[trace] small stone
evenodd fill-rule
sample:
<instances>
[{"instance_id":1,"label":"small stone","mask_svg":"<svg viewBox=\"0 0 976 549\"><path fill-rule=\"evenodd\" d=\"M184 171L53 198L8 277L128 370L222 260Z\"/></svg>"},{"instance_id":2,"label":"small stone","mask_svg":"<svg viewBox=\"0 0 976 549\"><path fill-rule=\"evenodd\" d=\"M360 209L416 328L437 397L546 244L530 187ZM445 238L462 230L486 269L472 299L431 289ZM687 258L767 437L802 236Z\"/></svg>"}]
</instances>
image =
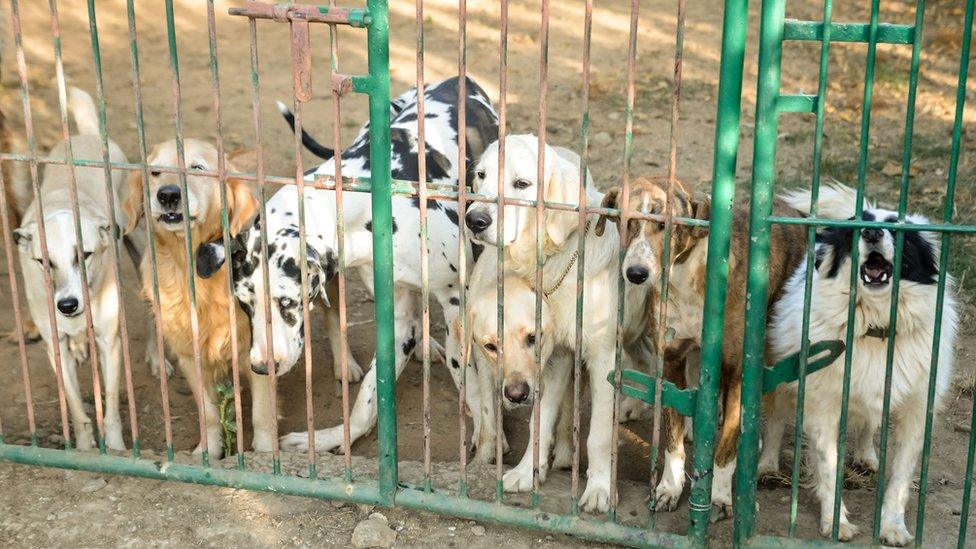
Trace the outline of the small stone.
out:
<instances>
[{"instance_id":1,"label":"small stone","mask_svg":"<svg viewBox=\"0 0 976 549\"><path fill-rule=\"evenodd\" d=\"M57 434L50 434L46 439L47 442L54 445L63 445L65 439L61 435Z\"/></svg>"},{"instance_id":2,"label":"small stone","mask_svg":"<svg viewBox=\"0 0 976 549\"><path fill-rule=\"evenodd\" d=\"M345 507L346 503L346 502L339 500L331 500L330 503L333 508L337 509L341 509Z\"/></svg>"},{"instance_id":3,"label":"small stone","mask_svg":"<svg viewBox=\"0 0 976 549\"><path fill-rule=\"evenodd\" d=\"M602 146L606 146L612 143L612 138L609 133L605 132L599 132L593 136L593 142L598 145Z\"/></svg>"},{"instance_id":4,"label":"small stone","mask_svg":"<svg viewBox=\"0 0 976 549\"><path fill-rule=\"evenodd\" d=\"M359 549L372 548L387 548L392 546L396 539L396 532L390 528L384 516L378 513L373 513L368 519L364 520L357 524L353 532L351 540L352 546ZM379 517L374 517L374 515L379 515Z\"/></svg>"},{"instance_id":5,"label":"small stone","mask_svg":"<svg viewBox=\"0 0 976 549\"><path fill-rule=\"evenodd\" d=\"M953 516L960 516L961 514L961 509L957 508L955 508L951 510Z\"/></svg>"},{"instance_id":6,"label":"small stone","mask_svg":"<svg viewBox=\"0 0 976 549\"><path fill-rule=\"evenodd\" d=\"M385 523L389 524L389 520L386 516L379 512L373 512L367 517L370 519L375 519L380 520Z\"/></svg>"},{"instance_id":7,"label":"small stone","mask_svg":"<svg viewBox=\"0 0 976 549\"><path fill-rule=\"evenodd\" d=\"M92 493L102 489L108 484L103 477L98 477L85 484L79 491L82 493Z\"/></svg>"},{"instance_id":8,"label":"small stone","mask_svg":"<svg viewBox=\"0 0 976 549\"><path fill-rule=\"evenodd\" d=\"M471 527L471 532L474 536L478 536L478 537L486 535L486 528L481 525L476 525Z\"/></svg>"}]
</instances>

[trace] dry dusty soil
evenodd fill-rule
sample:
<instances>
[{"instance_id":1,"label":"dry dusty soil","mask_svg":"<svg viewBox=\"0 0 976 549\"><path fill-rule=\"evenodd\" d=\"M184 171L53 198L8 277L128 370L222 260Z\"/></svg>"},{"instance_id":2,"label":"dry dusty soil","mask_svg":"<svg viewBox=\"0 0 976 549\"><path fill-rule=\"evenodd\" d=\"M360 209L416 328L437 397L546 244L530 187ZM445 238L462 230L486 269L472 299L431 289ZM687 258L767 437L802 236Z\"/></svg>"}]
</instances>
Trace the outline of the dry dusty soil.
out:
<instances>
[{"instance_id":1,"label":"dry dusty soil","mask_svg":"<svg viewBox=\"0 0 976 549\"><path fill-rule=\"evenodd\" d=\"M345 545L368 509L301 498L0 464L0 546L202 546ZM941 218L962 14L959 2L930 2L922 60L911 207ZM935 425L925 545L952 546L959 519L971 402L972 331L970 242L960 239L953 252L952 271L961 280L964 323L958 356L960 382ZM679 175L689 186L707 188L710 177L722 12L714 2L689 2L678 162ZM591 167L600 188L619 182L623 152L628 1L605 0L594 9ZM672 1L641 1L633 172L658 175L666 170L669 93L674 27ZM583 2L552 0L548 133L551 142L576 148L581 116ZM896 200L897 171L888 165L900 158L909 48L880 47L868 172L869 192L891 206ZM824 177L855 182L862 92L863 46L839 45L832 50ZM184 133L212 140L216 136L204 1L175 0ZM216 1L224 137L228 150L252 148L255 142L251 108L250 59L246 21L228 16L227 8L240 2ZM134 162L139 160L125 5L121 0L97 2L110 135ZM259 26L262 140L268 173L287 176L296 173L293 142L272 101L292 97L286 25L264 21ZM136 3L147 138L151 144L174 136L173 100L163 1ZM468 522L401 510L387 510L401 546L569 546L574 540L489 525L484 536ZM539 2L511 2L508 114L510 132L532 132L538 121ZM39 148L51 147L60 136L48 3L21 1L32 112ZM628 424L621 429L620 472L623 522L643 523L649 474L650 428L647 421ZM456 392L445 370L432 370L433 459L442 475L434 482L445 489L455 487L459 422ZM493 0L468 0L468 72L498 100L498 3ZM429 0L425 12L427 82L457 73L457 7L447 0ZM165 447L158 385L142 362L142 322L130 322L135 395L143 448L159 453ZM423 450L420 365L413 363L398 383L399 448L406 476L416 479ZM95 91L86 8L81 0L64 0L59 5L66 72L76 85ZM24 443L29 435L16 345L0 340L0 412L6 442ZM783 116L777 172L782 185L809 185L813 120L808 116ZM55 380L40 343L28 347L38 435L44 446L57 447L61 430ZM414 3L391 2L391 63L394 94L412 85L415 74ZM320 318L316 318L313 344L315 423L319 428L336 424L341 416ZM327 31L313 28L315 99L305 108L306 125L323 140L331 134ZM751 174L758 1L752 3L743 100L742 142L738 173L743 197ZM350 345L359 362L367 365L372 351L372 305L359 281L349 287ZM169 384L175 442L181 460L197 441L197 420L188 386L178 375ZM784 92L815 91L818 51L810 44L789 47L784 56ZM304 373L298 368L278 382L282 433L305 429ZM781 487L760 491L759 533L784 534L790 489ZM9 30L3 54L3 111L18 128L23 116ZM971 223L976 216L972 146L966 145L960 164L956 218ZM345 28L340 32L342 72L359 73L366 67L362 32ZM855 522L865 526L873 514L872 482L845 495ZM545 508L565 510L570 475L557 471L542 489ZM347 144L366 117L363 97L343 99L342 138ZM808 491L801 491L799 535L816 538L816 504ZM374 433L354 444L358 472L368 476L378 447ZM125 282L130 320L150 313L138 296L136 274L126 265ZM506 422L512 447L505 464L514 463L525 444L525 415ZM914 16L909 2L886 2L881 20L906 23ZM491 497L493 468L471 470L474 497ZM687 527L687 500L677 512L658 516L661 530L683 532ZM11 292L5 282L0 289L0 333L13 329ZM788 17L818 18L819 2L790 2ZM868 20L863 7L836 6L834 20ZM717 546L729 544L732 525L727 521L713 527ZM302 456L285 456L286 470L300 470ZM322 455L321 471L336 470L338 459ZM242 155L242 169L253 169L255 158ZM15 266L0 261L2 279ZM973 127L972 107L966 112L966 129ZM250 463L261 467L265 457L249 456ZM442 335L440 320L435 313L435 336Z\"/></svg>"}]
</instances>

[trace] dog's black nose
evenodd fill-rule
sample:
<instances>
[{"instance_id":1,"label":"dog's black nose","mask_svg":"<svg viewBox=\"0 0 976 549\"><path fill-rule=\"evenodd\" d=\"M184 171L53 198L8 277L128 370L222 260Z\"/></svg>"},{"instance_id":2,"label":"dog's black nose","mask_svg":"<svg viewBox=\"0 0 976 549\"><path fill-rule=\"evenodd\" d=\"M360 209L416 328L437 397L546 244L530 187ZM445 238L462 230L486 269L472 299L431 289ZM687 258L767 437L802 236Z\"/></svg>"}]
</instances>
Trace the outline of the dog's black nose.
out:
<instances>
[{"instance_id":1,"label":"dog's black nose","mask_svg":"<svg viewBox=\"0 0 976 549\"><path fill-rule=\"evenodd\" d=\"M626 278L632 283L637 284L641 284L648 279L649 274L648 269L642 266L631 266L626 269Z\"/></svg>"},{"instance_id":2,"label":"dog's black nose","mask_svg":"<svg viewBox=\"0 0 976 549\"><path fill-rule=\"evenodd\" d=\"M266 363L252 363L251 368L254 373L261 375L268 375L268 367Z\"/></svg>"},{"instance_id":3,"label":"dog's black nose","mask_svg":"<svg viewBox=\"0 0 976 549\"><path fill-rule=\"evenodd\" d=\"M504 393L507 399L513 403L518 404L523 402L528 398L530 391L528 383L524 381L520 381L510 385L506 385L504 389Z\"/></svg>"},{"instance_id":4,"label":"dog's black nose","mask_svg":"<svg viewBox=\"0 0 976 549\"><path fill-rule=\"evenodd\" d=\"M71 297L67 297L69 298L64 298L57 301L57 307L59 311L63 314L68 315L72 315L77 312L79 306L79 302L77 298Z\"/></svg>"},{"instance_id":5,"label":"dog's black nose","mask_svg":"<svg viewBox=\"0 0 976 549\"><path fill-rule=\"evenodd\" d=\"M883 230L879 229L864 229L862 232L862 238L867 242L873 244L880 242L883 236Z\"/></svg>"},{"instance_id":6,"label":"dog's black nose","mask_svg":"<svg viewBox=\"0 0 976 549\"><path fill-rule=\"evenodd\" d=\"M483 231L492 224L492 217L485 211L474 210L467 213L465 217L465 221L468 228L475 233L479 233Z\"/></svg>"},{"instance_id":7,"label":"dog's black nose","mask_svg":"<svg viewBox=\"0 0 976 549\"><path fill-rule=\"evenodd\" d=\"M179 187L175 185L166 185L159 188L157 192L157 198L160 204L164 207L175 209L180 203L181 192Z\"/></svg>"}]
</instances>

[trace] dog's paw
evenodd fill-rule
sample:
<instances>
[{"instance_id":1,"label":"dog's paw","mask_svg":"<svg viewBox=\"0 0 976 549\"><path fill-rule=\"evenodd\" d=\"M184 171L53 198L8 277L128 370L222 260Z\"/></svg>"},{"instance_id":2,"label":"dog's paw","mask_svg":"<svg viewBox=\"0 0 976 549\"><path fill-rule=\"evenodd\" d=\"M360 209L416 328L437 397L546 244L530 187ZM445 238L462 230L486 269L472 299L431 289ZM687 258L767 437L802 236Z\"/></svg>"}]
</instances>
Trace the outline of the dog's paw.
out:
<instances>
[{"instance_id":1,"label":"dog's paw","mask_svg":"<svg viewBox=\"0 0 976 549\"><path fill-rule=\"evenodd\" d=\"M105 442L107 447L112 450L124 451L126 449L122 433L121 423L111 425L106 424Z\"/></svg>"},{"instance_id":2,"label":"dog's paw","mask_svg":"<svg viewBox=\"0 0 976 549\"><path fill-rule=\"evenodd\" d=\"M146 353L146 362L153 377L159 378L161 371L164 371L168 379L173 375L174 367L172 363L168 360L164 359L160 361L154 349ZM164 368L160 368L160 363L161 361Z\"/></svg>"},{"instance_id":3,"label":"dog's paw","mask_svg":"<svg viewBox=\"0 0 976 549\"><path fill-rule=\"evenodd\" d=\"M223 446L218 435L215 443L212 437L208 442L208 458L211 462L222 459L223 455ZM201 455L204 449L203 443L201 441L194 449L192 453L194 455Z\"/></svg>"},{"instance_id":4,"label":"dog's paw","mask_svg":"<svg viewBox=\"0 0 976 549\"><path fill-rule=\"evenodd\" d=\"M678 506L683 490L683 486L673 482L667 482L663 481L657 485L655 492L655 511L666 511L670 512L676 510Z\"/></svg>"},{"instance_id":5,"label":"dog's paw","mask_svg":"<svg viewBox=\"0 0 976 549\"><path fill-rule=\"evenodd\" d=\"M644 413L653 409L642 401L632 398L624 398L620 404L620 413L619 420L622 424L631 421L641 419L647 414Z\"/></svg>"},{"instance_id":6,"label":"dog's paw","mask_svg":"<svg viewBox=\"0 0 976 549\"><path fill-rule=\"evenodd\" d=\"M711 523L715 523L734 518L733 508L731 504L717 504L713 501L709 519Z\"/></svg>"},{"instance_id":7,"label":"dog's paw","mask_svg":"<svg viewBox=\"0 0 976 549\"><path fill-rule=\"evenodd\" d=\"M328 452L334 451L341 448L343 443L343 430L341 426L331 428L318 431L315 431L314 438L315 447L317 451ZM307 451L309 446L309 436L307 432L293 432L279 438L279 445L281 449L288 450Z\"/></svg>"},{"instance_id":8,"label":"dog's paw","mask_svg":"<svg viewBox=\"0 0 976 549\"><path fill-rule=\"evenodd\" d=\"M526 467L517 466L504 474L503 479L504 490L507 492L518 493L531 491L533 487L533 483L532 466ZM540 471L540 482L542 481Z\"/></svg>"},{"instance_id":9,"label":"dog's paw","mask_svg":"<svg viewBox=\"0 0 976 549\"><path fill-rule=\"evenodd\" d=\"M271 433L264 431L259 432L255 430L252 440L252 450L256 452L271 452L273 448Z\"/></svg>"},{"instance_id":10,"label":"dog's paw","mask_svg":"<svg viewBox=\"0 0 976 549\"><path fill-rule=\"evenodd\" d=\"M859 531L858 527L850 523L846 517L842 516L840 522L838 539L845 542L849 541L858 535ZM832 534L832 517L827 517L821 520L820 531L821 535L829 538Z\"/></svg>"},{"instance_id":11,"label":"dog's paw","mask_svg":"<svg viewBox=\"0 0 976 549\"><path fill-rule=\"evenodd\" d=\"M908 545L913 540L913 536L908 530L903 520L899 521L893 521L883 522L880 529L880 540L883 545L901 547Z\"/></svg>"},{"instance_id":12,"label":"dog's paw","mask_svg":"<svg viewBox=\"0 0 976 549\"><path fill-rule=\"evenodd\" d=\"M603 481L595 481L592 479L587 482L586 487L580 499L580 507L584 512L595 513L605 513L609 511L610 503L610 489L609 480Z\"/></svg>"},{"instance_id":13,"label":"dog's paw","mask_svg":"<svg viewBox=\"0 0 976 549\"><path fill-rule=\"evenodd\" d=\"M78 451L87 451L93 449L95 446L95 442L92 425L90 421L86 420L81 425L77 425L75 429L75 446Z\"/></svg>"},{"instance_id":14,"label":"dog's paw","mask_svg":"<svg viewBox=\"0 0 976 549\"><path fill-rule=\"evenodd\" d=\"M879 459L873 447L867 452L855 456L852 465L859 470L868 472L873 474L878 472L879 468Z\"/></svg>"},{"instance_id":15,"label":"dog's paw","mask_svg":"<svg viewBox=\"0 0 976 549\"><path fill-rule=\"evenodd\" d=\"M347 369L348 381L351 383L357 383L361 381L364 375L364 371L363 369L354 358L351 353L348 354Z\"/></svg>"},{"instance_id":16,"label":"dog's paw","mask_svg":"<svg viewBox=\"0 0 976 549\"><path fill-rule=\"evenodd\" d=\"M25 344L31 344L40 341L42 337L39 329L32 319L29 318L23 322L22 330ZM7 335L7 340L14 344L19 344L20 341L18 332L16 329L10 331Z\"/></svg>"}]
</instances>

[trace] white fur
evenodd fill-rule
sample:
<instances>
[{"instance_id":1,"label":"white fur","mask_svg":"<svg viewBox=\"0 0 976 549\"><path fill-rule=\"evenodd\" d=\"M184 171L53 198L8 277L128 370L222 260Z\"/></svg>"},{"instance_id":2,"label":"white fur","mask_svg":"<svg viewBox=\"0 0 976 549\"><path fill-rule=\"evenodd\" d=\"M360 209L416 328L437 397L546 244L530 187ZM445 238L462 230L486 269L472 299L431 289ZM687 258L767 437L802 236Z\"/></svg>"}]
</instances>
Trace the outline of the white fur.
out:
<instances>
[{"instance_id":1,"label":"white fur","mask_svg":"<svg viewBox=\"0 0 976 549\"><path fill-rule=\"evenodd\" d=\"M590 376L591 416L587 445L588 466L587 483L580 501L583 511L606 512L610 507L611 450L614 392L606 377L614 369L618 298L625 301L624 349L635 364L647 364L651 361L650 343L646 337L646 312L647 286L627 285L626 296L618 296L618 265L613 256L619 248L619 236L615 227L608 226L603 236L595 236L596 216L592 216L585 246L582 358ZM542 392L540 446L548 454L557 415L555 411L562 400L571 365L576 335L577 263L567 270L579 243L578 214L547 211L545 233L549 254L543 265L543 288L549 291L566 272L563 282L546 300L551 326L545 330L554 347L564 349L546 368L554 378L543 377L543 384L550 383ZM506 171L504 185L506 197L535 199L537 140L534 136L508 136L506 140ZM511 270L534 283L535 255L522 253L526 249L534 250L535 220L533 208L510 207L505 210L506 261L511 261ZM547 201L577 205L580 180L578 155L566 149L545 146L545 177L543 193ZM476 167L475 193L497 196L498 166L498 147L496 143L489 146ZM509 491L524 491L531 488L532 449L535 432L532 428L528 448L519 464L505 475L505 488ZM496 208L484 204L479 206L493 218L491 226L475 237L487 244L495 244ZM588 183L586 196L589 207L599 207L603 196ZM521 190L513 185L517 179L528 179L533 185ZM486 288L471 291L494 292L494 284L488 284ZM534 259L526 262L524 258L529 255ZM545 478L540 468L540 481Z\"/></svg>"},{"instance_id":2,"label":"white fur","mask_svg":"<svg viewBox=\"0 0 976 549\"><path fill-rule=\"evenodd\" d=\"M60 364L67 403L73 424L76 448L90 450L95 444L92 422L84 410L76 366L89 358L89 341L87 333L85 308L89 305L105 397L104 433L107 447L121 451L125 448L119 409L119 386L122 369L122 360L118 290L112 246L121 246L116 240L119 227L125 225L121 208L120 194L125 188L125 173L119 170L112 171L110 184L115 195L115 219L111 215L106 201L105 174L101 167L75 167L73 171L77 190L82 242L77 242L70 188L72 180L70 166L49 163L45 168L40 191L40 205L35 201L27 208L20 227L15 232L29 309L47 346L52 368L57 369ZM74 160L102 160L101 141L97 135L98 125L93 102L88 94L76 88L70 88L72 114L82 134L69 138ZM37 218L38 208L42 208L48 257L51 267L51 288L45 286L42 246ZM146 242L144 231L140 229L127 236L134 252L132 259L137 266ZM85 303L83 281L77 259L78 246L90 256L85 260L90 304ZM154 327L149 318L146 356L148 361L156 361ZM69 142L61 141L47 155L53 158L67 159ZM68 315L57 311L58 301L77 299L77 311ZM109 159L113 162L127 162L124 154L114 142L109 141ZM56 311L53 320L49 315L49 305Z\"/></svg>"},{"instance_id":3,"label":"white fur","mask_svg":"<svg viewBox=\"0 0 976 549\"><path fill-rule=\"evenodd\" d=\"M881 543L902 546L913 540L905 525L904 513L916 464L923 442L926 407L936 309L937 285L902 280L900 287L897 332L891 383L891 419L895 429L893 451L882 512ZM851 370L849 407L852 430L859 437L852 443L856 460L876 470L878 463L872 438L881 421L888 340L865 335L869 326L888 326L891 284L884 288L868 288L859 278ZM831 365L807 377L803 431L809 443L816 476L815 491L821 503L821 533L829 535L832 527L839 419L844 369L843 355ZM824 265L813 273L809 341L846 339L851 261L848 256L836 277L827 278ZM800 350L805 270L805 262L795 271L771 317L768 336L773 362ZM785 424L791 416L795 400L795 384L780 389L769 409L760 468L764 473L777 468ZM948 277L944 302L935 397L936 408L948 391L952 375L957 318L952 279ZM829 186L820 192L819 216L844 219L853 215L853 190ZM843 541L856 536L858 529L848 521L846 508L842 504L840 536ZM795 206L809 206L810 197L796 191L785 198ZM884 230L884 254L893 256L893 235ZM938 240L924 233L938 258ZM872 209L881 221L894 212ZM866 247L861 239L859 261L864 261ZM912 215L910 222L925 222L924 218Z\"/></svg>"}]
</instances>

